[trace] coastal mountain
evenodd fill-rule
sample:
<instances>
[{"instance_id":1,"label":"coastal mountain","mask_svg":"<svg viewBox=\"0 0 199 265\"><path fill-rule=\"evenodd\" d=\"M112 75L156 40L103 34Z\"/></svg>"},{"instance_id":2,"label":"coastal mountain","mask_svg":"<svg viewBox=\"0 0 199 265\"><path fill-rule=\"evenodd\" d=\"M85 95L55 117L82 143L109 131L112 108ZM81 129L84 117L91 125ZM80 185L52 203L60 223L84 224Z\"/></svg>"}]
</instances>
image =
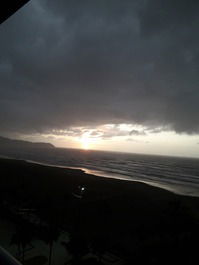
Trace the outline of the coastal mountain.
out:
<instances>
[{"instance_id":1,"label":"coastal mountain","mask_svg":"<svg viewBox=\"0 0 199 265\"><path fill-rule=\"evenodd\" d=\"M5 148L54 148L54 147L51 143L37 142L33 142L25 141L21 140L11 139L4 137L0 136L0 149Z\"/></svg>"}]
</instances>

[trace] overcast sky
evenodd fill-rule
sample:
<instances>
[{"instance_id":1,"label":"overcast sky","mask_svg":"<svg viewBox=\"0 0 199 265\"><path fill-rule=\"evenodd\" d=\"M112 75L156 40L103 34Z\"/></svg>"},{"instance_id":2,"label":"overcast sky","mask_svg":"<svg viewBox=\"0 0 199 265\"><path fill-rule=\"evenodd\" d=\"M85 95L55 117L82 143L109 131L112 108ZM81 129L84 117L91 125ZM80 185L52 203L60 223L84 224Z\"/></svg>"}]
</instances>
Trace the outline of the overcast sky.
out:
<instances>
[{"instance_id":1,"label":"overcast sky","mask_svg":"<svg viewBox=\"0 0 199 265\"><path fill-rule=\"evenodd\" d=\"M184 146L184 150L171 151L178 147L171 147L165 154L173 154L186 155L187 146L191 148L187 155L199 155L199 53L199 0L194 0L69 0L31 0L30 2L0 26L0 130L2 135L28 137L34 140L46 138L52 142L56 140L58 145L79 147L74 144L75 139L90 138L90 142L100 139L93 148L154 153L161 153L162 147L169 138L172 146L177 142L179 146ZM163 142L154 141L164 136ZM68 143L63 143L66 138Z\"/></svg>"}]
</instances>

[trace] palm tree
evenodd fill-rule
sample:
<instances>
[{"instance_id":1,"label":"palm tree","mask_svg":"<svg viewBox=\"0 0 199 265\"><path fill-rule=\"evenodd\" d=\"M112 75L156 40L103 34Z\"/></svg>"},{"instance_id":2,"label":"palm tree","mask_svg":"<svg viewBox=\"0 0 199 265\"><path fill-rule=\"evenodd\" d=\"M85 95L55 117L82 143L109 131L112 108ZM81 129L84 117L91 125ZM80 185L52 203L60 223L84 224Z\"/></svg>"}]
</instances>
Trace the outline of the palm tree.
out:
<instances>
[{"instance_id":1,"label":"palm tree","mask_svg":"<svg viewBox=\"0 0 199 265\"><path fill-rule=\"evenodd\" d=\"M59 233L58 229L54 226L53 225L49 225L46 229L43 229L41 236L43 241L47 244L49 245L49 257L48 262L49 260L48 264L51 265L52 261L53 244L56 240L57 242L58 236L59 238Z\"/></svg>"},{"instance_id":2,"label":"palm tree","mask_svg":"<svg viewBox=\"0 0 199 265\"><path fill-rule=\"evenodd\" d=\"M10 244L14 244L18 246L18 249L19 257L24 265L25 252L26 246L31 243L32 237L32 232L31 227L30 227L26 225L21 225L20 227L16 227L16 231L12 236Z\"/></svg>"},{"instance_id":3,"label":"palm tree","mask_svg":"<svg viewBox=\"0 0 199 265\"><path fill-rule=\"evenodd\" d=\"M21 248L21 239L19 231L15 230L17 231L12 235L10 243L10 245L16 245L18 250L18 254L17 255L20 260L21 258L21 251L22 253Z\"/></svg>"}]
</instances>

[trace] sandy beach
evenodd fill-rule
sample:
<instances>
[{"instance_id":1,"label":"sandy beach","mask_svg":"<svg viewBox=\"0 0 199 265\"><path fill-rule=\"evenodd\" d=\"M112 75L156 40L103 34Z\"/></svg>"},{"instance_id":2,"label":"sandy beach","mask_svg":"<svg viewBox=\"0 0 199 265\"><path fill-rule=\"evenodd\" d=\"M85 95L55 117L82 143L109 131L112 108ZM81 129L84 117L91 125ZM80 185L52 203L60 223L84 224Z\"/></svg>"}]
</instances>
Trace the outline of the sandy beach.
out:
<instances>
[{"instance_id":1,"label":"sandy beach","mask_svg":"<svg viewBox=\"0 0 199 265\"><path fill-rule=\"evenodd\" d=\"M101 263L106 265L105 254L114 255L124 264L140 264L140 262L147 262L147 264L164 264L180 261L194 264L194 260L197 256L197 246L194 242L198 239L199 231L198 227L199 221L199 198L176 195L168 191L145 184L131 181L104 178L87 174L80 170L51 167L16 160L0 159L1 176L0 180L1 198L1 219L8 220L18 226L26 216L26 223L31 221L30 215L24 214L13 214L11 209L34 209L37 217L41 222L52 225L61 231L68 233L73 248L69 245L60 242L60 248L65 248L66 252L72 254L74 258L71 264L81 264L83 256L91 252L98 256L102 256ZM83 255L75 254L74 248ZM53 262L58 265L64 264L63 263ZM38 234L34 235L36 241ZM35 248L34 253L38 255Z\"/></svg>"}]
</instances>

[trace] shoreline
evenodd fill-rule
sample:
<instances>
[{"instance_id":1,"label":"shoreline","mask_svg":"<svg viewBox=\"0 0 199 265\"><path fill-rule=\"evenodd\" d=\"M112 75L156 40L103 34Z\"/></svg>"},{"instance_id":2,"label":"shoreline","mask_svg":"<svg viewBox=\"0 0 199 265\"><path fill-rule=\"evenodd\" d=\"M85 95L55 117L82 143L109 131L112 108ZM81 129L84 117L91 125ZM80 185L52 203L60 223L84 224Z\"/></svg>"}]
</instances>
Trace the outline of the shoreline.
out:
<instances>
[{"instance_id":1,"label":"shoreline","mask_svg":"<svg viewBox=\"0 0 199 265\"><path fill-rule=\"evenodd\" d=\"M170 192L177 195L184 196L195 197L199 197L199 192L197 188L193 186L193 190L188 192L187 190L183 190L183 185L180 186L175 184L169 185L162 183L153 181L141 180L135 177L135 178L129 176L116 173L107 173L107 172L94 169L91 169L83 167L79 167L67 166L42 162L37 161L33 160L20 159L12 158L13 157L0 156L0 158L13 160L22 161L32 164L36 164L51 167L58 168L69 169L80 170L86 174L96 176L97 178L114 179L123 181L127 181L139 183L142 183L146 185L162 189Z\"/></svg>"},{"instance_id":2,"label":"shoreline","mask_svg":"<svg viewBox=\"0 0 199 265\"><path fill-rule=\"evenodd\" d=\"M72 186L76 185L77 186L79 182L81 186L84 185L84 180L98 183L106 185L106 183L112 185L120 185L122 190L127 188L132 189L139 193L140 197L145 189L150 193L157 192L159 195L164 194L172 196L175 198L186 198L192 200L193 199L199 200L199 196L192 196L185 194L181 194L162 187L157 184L156 185L142 181L130 179L117 178L113 177L107 177L89 173L87 172L92 172L88 169L84 170L83 168L69 167L59 165L55 165L34 161L21 159L5 158L0 158L0 165L2 160L11 162L16 163L21 163L31 168L35 166L33 165L41 167L41 169L45 169L48 171L53 170L55 173L57 170L61 170L62 175L66 175L64 177L66 182L71 180L71 176L76 176L72 180L73 184ZM100 192L97 188L97 193ZM57 181L55 179L51 181ZM67 179L68 176L70 179Z\"/></svg>"}]
</instances>

